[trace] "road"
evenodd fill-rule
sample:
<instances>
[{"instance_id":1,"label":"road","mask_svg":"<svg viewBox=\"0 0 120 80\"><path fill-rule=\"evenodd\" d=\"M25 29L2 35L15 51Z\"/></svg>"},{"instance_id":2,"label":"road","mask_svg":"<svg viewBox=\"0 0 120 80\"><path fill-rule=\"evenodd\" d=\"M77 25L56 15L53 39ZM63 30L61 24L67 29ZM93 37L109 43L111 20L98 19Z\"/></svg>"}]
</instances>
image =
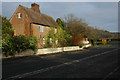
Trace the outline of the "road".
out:
<instances>
[{"instance_id":1,"label":"road","mask_svg":"<svg viewBox=\"0 0 120 80\"><path fill-rule=\"evenodd\" d=\"M36 56L23 57L19 58L5 59L3 60L3 64L2 68L3 72L2 79L16 79L20 78L21 79L26 78L24 79L38 78L36 79L43 78L71 78L90 79L99 79L103 80L112 79L120 79L119 77L120 65L118 64L119 62L119 58L118 60L119 54L119 48L118 46L120 43L113 42L111 46L102 46L92 47L88 49L83 49L85 50L79 51L65 52L59 53L46 55Z\"/></svg>"}]
</instances>

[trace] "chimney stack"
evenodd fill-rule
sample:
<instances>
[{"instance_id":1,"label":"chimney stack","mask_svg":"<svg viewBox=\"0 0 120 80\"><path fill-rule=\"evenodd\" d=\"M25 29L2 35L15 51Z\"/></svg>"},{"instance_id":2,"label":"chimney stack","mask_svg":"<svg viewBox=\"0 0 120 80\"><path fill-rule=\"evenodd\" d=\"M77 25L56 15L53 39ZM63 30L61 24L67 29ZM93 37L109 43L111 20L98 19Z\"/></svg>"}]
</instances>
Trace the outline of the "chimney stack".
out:
<instances>
[{"instance_id":1,"label":"chimney stack","mask_svg":"<svg viewBox=\"0 0 120 80\"><path fill-rule=\"evenodd\" d=\"M31 8L35 11L39 13L40 13L39 5L35 3L33 3L32 5L31 3Z\"/></svg>"}]
</instances>

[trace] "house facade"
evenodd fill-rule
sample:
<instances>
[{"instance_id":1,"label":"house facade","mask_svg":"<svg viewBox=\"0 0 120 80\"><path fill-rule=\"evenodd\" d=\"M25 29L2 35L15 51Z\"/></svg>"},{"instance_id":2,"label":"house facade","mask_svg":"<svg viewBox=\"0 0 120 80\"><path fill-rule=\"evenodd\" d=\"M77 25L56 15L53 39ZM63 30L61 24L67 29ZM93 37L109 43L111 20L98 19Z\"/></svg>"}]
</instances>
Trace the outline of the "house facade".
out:
<instances>
[{"instance_id":1,"label":"house facade","mask_svg":"<svg viewBox=\"0 0 120 80\"><path fill-rule=\"evenodd\" d=\"M41 14L40 7L38 4L34 3L32 5L31 3L31 8L23 7L25 6L19 5L18 7L11 18L10 21L12 24L13 29L14 31L14 35L16 36L23 35L27 36L32 35L36 36L38 40L38 48L43 48L44 43L45 45L44 40L45 36L49 33L50 29L50 27L56 27L54 28L58 27L57 23L55 22L53 18L49 16L42 13Z\"/></svg>"}]
</instances>

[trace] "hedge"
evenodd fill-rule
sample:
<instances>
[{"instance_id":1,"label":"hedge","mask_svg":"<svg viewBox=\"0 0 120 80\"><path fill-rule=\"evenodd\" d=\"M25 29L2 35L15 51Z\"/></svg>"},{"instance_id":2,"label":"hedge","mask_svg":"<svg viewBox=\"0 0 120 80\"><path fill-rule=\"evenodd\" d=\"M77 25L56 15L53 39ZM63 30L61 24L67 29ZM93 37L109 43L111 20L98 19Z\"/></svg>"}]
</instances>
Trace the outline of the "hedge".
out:
<instances>
[{"instance_id":1,"label":"hedge","mask_svg":"<svg viewBox=\"0 0 120 80\"><path fill-rule=\"evenodd\" d=\"M6 38L2 40L2 47L3 55L7 56L5 57L9 56L13 56L17 53L19 53L25 50L30 49L34 50L34 52L37 48L37 38L34 36L21 36L23 35L17 36L11 36L7 35L9 36L5 37Z\"/></svg>"}]
</instances>

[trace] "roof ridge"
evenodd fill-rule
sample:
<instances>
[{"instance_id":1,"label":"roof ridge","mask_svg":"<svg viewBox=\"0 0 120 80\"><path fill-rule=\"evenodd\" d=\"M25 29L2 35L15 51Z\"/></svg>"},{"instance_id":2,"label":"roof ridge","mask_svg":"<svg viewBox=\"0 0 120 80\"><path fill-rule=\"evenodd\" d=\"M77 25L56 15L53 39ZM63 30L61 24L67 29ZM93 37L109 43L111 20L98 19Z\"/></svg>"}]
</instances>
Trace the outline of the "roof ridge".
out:
<instances>
[{"instance_id":1,"label":"roof ridge","mask_svg":"<svg viewBox=\"0 0 120 80\"><path fill-rule=\"evenodd\" d=\"M46 25L50 26L55 25L53 26L57 26L57 24L54 19L50 16L43 13L38 14L38 13L33 10L32 8L28 8L22 5L19 5L19 7L20 7L25 11L27 15L30 20L30 22L34 22Z\"/></svg>"},{"instance_id":2,"label":"roof ridge","mask_svg":"<svg viewBox=\"0 0 120 80\"><path fill-rule=\"evenodd\" d=\"M26 7L22 5L19 5L19 6L30 10L34 12L35 11L31 8ZM53 18L50 16L46 14L42 13L40 14ZM39 16L40 16L40 15L39 14Z\"/></svg>"},{"instance_id":3,"label":"roof ridge","mask_svg":"<svg viewBox=\"0 0 120 80\"><path fill-rule=\"evenodd\" d=\"M28 8L22 5L18 5L21 7Z\"/></svg>"}]
</instances>

